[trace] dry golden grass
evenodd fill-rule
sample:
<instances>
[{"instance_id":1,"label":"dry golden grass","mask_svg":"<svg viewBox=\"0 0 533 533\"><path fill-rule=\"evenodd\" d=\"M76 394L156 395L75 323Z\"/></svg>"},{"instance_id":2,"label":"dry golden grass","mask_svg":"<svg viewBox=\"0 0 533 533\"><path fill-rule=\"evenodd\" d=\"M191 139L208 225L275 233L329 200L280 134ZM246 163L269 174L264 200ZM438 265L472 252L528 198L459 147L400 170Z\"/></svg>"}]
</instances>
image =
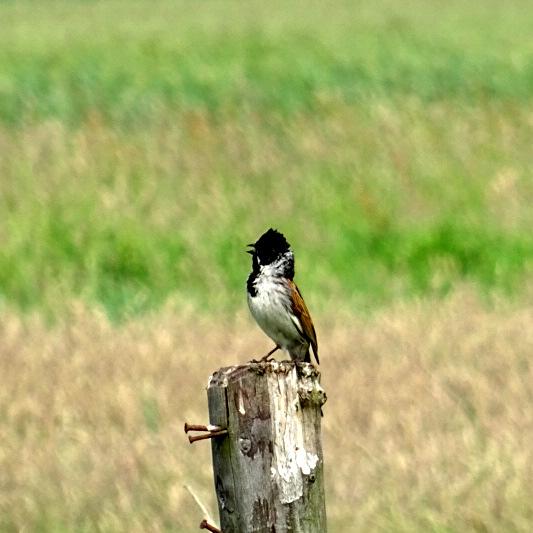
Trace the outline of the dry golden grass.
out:
<instances>
[{"instance_id":1,"label":"dry golden grass","mask_svg":"<svg viewBox=\"0 0 533 533\"><path fill-rule=\"evenodd\" d=\"M331 531L529 531L533 520L533 326L533 309L527 305L500 304L489 309L466 291L444 301L401 304L365 319L348 315L336 319L317 317L324 385L329 394L323 428L327 481L327 506ZM188 482L216 515L211 476L210 445L202 443L190 447L181 428L185 420L198 423L206 421L205 383L211 370L260 355L270 344L245 314L224 322L166 310L113 327L104 316L80 307L50 330L37 319L24 319L4 311L0 321L0 525L1 531L194 531L203 515L182 486Z\"/></svg>"}]
</instances>

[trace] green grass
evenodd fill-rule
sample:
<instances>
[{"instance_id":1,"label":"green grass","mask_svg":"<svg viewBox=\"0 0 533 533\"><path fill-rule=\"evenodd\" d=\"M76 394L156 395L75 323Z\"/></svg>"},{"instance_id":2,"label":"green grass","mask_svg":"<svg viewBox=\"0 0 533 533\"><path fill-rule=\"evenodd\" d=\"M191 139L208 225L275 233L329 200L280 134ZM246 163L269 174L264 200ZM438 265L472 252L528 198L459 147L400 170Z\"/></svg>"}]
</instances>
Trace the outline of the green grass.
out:
<instances>
[{"instance_id":1,"label":"green grass","mask_svg":"<svg viewBox=\"0 0 533 533\"><path fill-rule=\"evenodd\" d=\"M352 104L371 97L387 98L415 96L425 101L455 98L468 101L491 99L528 100L533 92L533 67L529 19L524 13L527 2L513 2L504 7L493 1L477 7L454 1L445 5L416 2L401 3L381 2L374 8L368 3L339 2L331 8L315 4L288 7L281 3L263 7L260 3L206 2L192 7L189 3L158 2L158 10L147 3L133 1L99 4L63 2L2 5L1 63L2 67L0 118L8 124L19 124L26 120L53 117L78 125L94 110L121 125L149 121L157 107L198 108L219 112L229 108L238 113L243 106L260 112L291 113L299 110L314 111L322 98L332 95Z\"/></svg>"},{"instance_id":2,"label":"green grass","mask_svg":"<svg viewBox=\"0 0 533 533\"><path fill-rule=\"evenodd\" d=\"M487 293L519 294L531 278L533 258L532 167L533 50L530 37L532 19L524 2L469 4L462 2L353 3L291 5L251 3L111 2L100 3L54 2L0 4L0 301L9 306L60 314L74 298L104 306L112 316L143 312L172 299L181 305L230 310L243 305L243 284L249 267L243 247L271 225L285 232L296 250L298 278L314 309L326 309L340 301L349 308L372 309L400 297L447 292L458 284L471 283Z\"/></svg>"},{"instance_id":3,"label":"green grass","mask_svg":"<svg viewBox=\"0 0 533 533\"><path fill-rule=\"evenodd\" d=\"M182 421L201 422L206 410L201 400L207 369L247 360L269 342L247 319L244 285L250 266L244 247L272 225L285 233L296 251L297 279L313 314L320 339L323 382L329 396L323 423L329 528L333 530L430 532L531 530L531 292L533 276L533 13L527 0L470 2L429 0L309 2L107 0L103 1L0 1L0 376L0 531L194 531L202 517L182 485L189 482L212 510L216 508L209 447L190 448L182 431ZM475 292L497 303L492 310L479 303ZM58 319L52 328L42 317Z\"/></svg>"}]
</instances>

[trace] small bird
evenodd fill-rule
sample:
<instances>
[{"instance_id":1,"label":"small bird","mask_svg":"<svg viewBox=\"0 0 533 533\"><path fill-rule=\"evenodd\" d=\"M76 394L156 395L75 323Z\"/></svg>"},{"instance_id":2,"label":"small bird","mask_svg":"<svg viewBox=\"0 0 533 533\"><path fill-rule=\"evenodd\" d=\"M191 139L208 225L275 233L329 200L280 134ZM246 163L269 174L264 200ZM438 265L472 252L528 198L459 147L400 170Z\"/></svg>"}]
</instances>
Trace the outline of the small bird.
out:
<instances>
[{"instance_id":1,"label":"small bird","mask_svg":"<svg viewBox=\"0 0 533 533\"><path fill-rule=\"evenodd\" d=\"M297 286L294 282L294 255L289 244L283 234L271 228L267 231L253 244L247 245L252 248L246 251L252 255L252 270L247 281L247 296L249 308L253 317L261 328L274 342L276 346L260 360L265 362L276 350L282 349L288 353L293 361L311 362L310 347L312 348L316 362L319 364L317 339L313 323L307 307Z\"/></svg>"}]
</instances>

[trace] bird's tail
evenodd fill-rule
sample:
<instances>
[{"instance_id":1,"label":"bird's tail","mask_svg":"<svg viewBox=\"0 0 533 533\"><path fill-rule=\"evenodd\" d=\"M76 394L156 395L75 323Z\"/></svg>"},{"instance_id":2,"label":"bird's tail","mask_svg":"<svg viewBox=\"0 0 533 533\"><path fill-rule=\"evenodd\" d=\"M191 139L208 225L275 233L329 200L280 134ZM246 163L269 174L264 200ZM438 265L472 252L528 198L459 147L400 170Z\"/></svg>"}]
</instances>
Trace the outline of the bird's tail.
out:
<instances>
[{"instance_id":1,"label":"bird's tail","mask_svg":"<svg viewBox=\"0 0 533 533\"><path fill-rule=\"evenodd\" d=\"M304 357L304 362L311 363L311 350L309 346ZM313 354L317 364L320 364L319 361L318 353L313 350Z\"/></svg>"},{"instance_id":2,"label":"bird's tail","mask_svg":"<svg viewBox=\"0 0 533 533\"><path fill-rule=\"evenodd\" d=\"M316 361L318 366L319 362L318 351L317 349L313 349L313 353Z\"/></svg>"}]
</instances>

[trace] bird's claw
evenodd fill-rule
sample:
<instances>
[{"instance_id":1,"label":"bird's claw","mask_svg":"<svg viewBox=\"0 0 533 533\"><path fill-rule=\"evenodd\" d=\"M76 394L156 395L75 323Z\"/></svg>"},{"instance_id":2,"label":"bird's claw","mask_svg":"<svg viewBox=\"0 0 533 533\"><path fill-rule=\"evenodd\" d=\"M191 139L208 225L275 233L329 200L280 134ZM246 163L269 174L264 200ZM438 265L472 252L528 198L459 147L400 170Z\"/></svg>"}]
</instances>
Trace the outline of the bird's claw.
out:
<instances>
[{"instance_id":1,"label":"bird's claw","mask_svg":"<svg viewBox=\"0 0 533 533\"><path fill-rule=\"evenodd\" d=\"M273 356L272 354L278 350L280 346L275 346L271 351L264 356L258 360L254 359L251 360L250 363L260 363L269 362L273 360Z\"/></svg>"},{"instance_id":2,"label":"bird's claw","mask_svg":"<svg viewBox=\"0 0 533 533\"><path fill-rule=\"evenodd\" d=\"M269 362L273 360L273 357L270 355L266 355L259 359L254 359L250 360L250 363L261 364L259 363Z\"/></svg>"}]
</instances>

